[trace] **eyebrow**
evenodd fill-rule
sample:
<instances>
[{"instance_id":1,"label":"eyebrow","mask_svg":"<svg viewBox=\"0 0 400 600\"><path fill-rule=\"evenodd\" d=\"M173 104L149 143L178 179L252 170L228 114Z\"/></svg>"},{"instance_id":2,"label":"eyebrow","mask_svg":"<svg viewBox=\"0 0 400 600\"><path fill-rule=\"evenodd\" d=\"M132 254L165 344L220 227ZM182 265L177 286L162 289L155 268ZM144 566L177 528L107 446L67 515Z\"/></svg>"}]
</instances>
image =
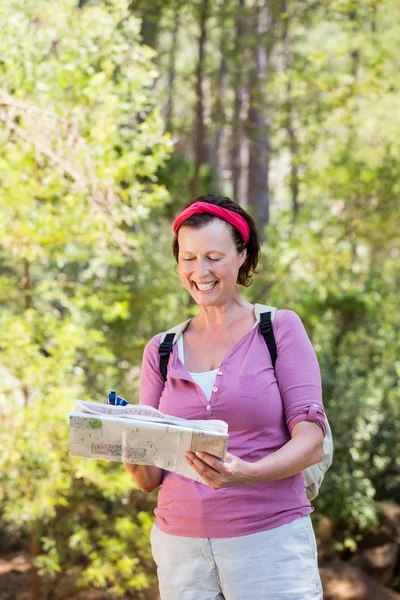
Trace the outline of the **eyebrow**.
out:
<instances>
[{"instance_id":1,"label":"eyebrow","mask_svg":"<svg viewBox=\"0 0 400 600\"><path fill-rule=\"evenodd\" d=\"M225 255L222 251L216 250L210 250L205 253L207 254L216 253L218 254ZM180 252L188 254L195 254L194 252L187 250L180 250Z\"/></svg>"}]
</instances>

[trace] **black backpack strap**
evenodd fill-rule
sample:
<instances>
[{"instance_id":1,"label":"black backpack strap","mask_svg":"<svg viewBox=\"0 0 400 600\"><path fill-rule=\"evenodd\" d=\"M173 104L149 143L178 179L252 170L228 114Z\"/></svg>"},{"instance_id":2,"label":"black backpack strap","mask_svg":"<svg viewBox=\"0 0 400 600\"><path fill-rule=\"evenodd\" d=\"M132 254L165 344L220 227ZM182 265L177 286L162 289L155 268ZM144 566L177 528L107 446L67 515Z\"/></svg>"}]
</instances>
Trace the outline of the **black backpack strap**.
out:
<instances>
[{"instance_id":1,"label":"black backpack strap","mask_svg":"<svg viewBox=\"0 0 400 600\"><path fill-rule=\"evenodd\" d=\"M260 322L259 324L260 332L264 338L271 357L273 367L275 368L275 364L277 356L277 352L275 340L273 332L271 317L271 312L260 313ZM165 383L167 380L168 364L174 341L175 333L167 333L164 339L159 346L158 351L160 357L159 368L164 381Z\"/></svg>"},{"instance_id":2,"label":"black backpack strap","mask_svg":"<svg viewBox=\"0 0 400 600\"><path fill-rule=\"evenodd\" d=\"M275 364L277 357L277 350L274 336L273 331L271 317L271 312L260 313L260 322L259 324L260 332L264 338L270 354L272 362L273 368L275 368Z\"/></svg>"},{"instance_id":3,"label":"black backpack strap","mask_svg":"<svg viewBox=\"0 0 400 600\"><path fill-rule=\"evenodd\" d=\"M175 338L175 333L167 333L163 341L159 346L158 351L160 358L160 371L165 383L167 380L167 375L169 358L172 350L174 338Z\"/></svg>"}]
</instances>

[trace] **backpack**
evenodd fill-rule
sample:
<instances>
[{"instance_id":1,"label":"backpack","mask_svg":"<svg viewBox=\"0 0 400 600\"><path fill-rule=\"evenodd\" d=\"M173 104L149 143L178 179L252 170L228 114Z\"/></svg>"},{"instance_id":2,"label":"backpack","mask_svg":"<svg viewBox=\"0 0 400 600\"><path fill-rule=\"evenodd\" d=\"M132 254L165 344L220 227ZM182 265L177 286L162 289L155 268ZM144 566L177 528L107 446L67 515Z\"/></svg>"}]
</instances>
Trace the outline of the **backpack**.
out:
<instances>
[{"instance_id":1,"label":"backpack","mask_svg":"<svg viewBox=\"0 0 400 600\"><path fill-rule=\"evenodd\" d=\"M304 483L308 500L313 501L317 496L321 485L326 472L332 464L333 454L333 442L331 429L327 418L325 414L326 432L323 444L324 457L320 463L312 465L303 471L304 475ZM268 348L274 369L277 356L277 350L272 325L277 309L274 307L257 304L255 306L255 314L262 335ZM190 318L182 323L170 329L162 336L158 350L160 359L159 366L161 374L165 383L167 380L168 363L172 348L191 320Z\"/></svg>"}]
</instances>

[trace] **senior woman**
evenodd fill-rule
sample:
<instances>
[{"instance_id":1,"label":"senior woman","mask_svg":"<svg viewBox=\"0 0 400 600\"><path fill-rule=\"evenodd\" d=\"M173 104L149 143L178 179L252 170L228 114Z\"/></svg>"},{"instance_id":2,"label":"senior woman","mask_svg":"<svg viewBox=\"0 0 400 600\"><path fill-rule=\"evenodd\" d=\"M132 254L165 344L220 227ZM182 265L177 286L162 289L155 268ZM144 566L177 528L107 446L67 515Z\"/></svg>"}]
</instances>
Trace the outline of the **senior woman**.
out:
<instances>
[{"instance_id":1,"label":"senior woman","mask_svg":"<svg viewBox=\"0 0 400 600\"><path fill-rule=\"evenodd\" d=\"M125 464L142 491L149 492L161 485L151 539L153 555L157 565L161 600L321 600L322 592L318 570L316 544L310 516L313 509L306 496L302 470L322 460L325 425L318 362L300 318L292 310L278 310L272 326L278 351L275 368L257 323L254 306L240 295L237 285L249 285L259 257L260 243L254 221L239 205L224 197L209 195L198 198L178 216L174 224L173 250L182 283L199 307L197 315L191 320L172 350L166 383L161 375L158 350L162 334L157 335L146 345L141 375L140 402L158 408L165 413L189 419L221 419L229 424L228 452L224 462L206 453L186 452L186 459L208 485L153 467Z\"/></svg>"}]
</instances>

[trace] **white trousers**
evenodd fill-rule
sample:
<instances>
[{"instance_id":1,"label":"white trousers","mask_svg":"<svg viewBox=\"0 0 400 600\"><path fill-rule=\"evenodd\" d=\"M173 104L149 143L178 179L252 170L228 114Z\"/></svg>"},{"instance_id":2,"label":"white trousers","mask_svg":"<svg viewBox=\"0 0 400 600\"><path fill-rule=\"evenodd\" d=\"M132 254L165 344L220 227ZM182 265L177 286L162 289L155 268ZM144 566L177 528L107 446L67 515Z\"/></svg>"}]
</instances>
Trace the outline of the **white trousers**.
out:
<instances>
[{"instance_id":1,"label":"white trousers","mask_svg":"<svg viewBox=\"0 0 400 600\"><path fill-rule=\"evenodd\" d=\"M154 559L157 566L161 600L323 600L322 589L318 568L316 541L310 516L307 515L284 525L255 534L231 538L192 538L165 534L154 524L150 537Z\"/></svg>"}]
</instances>

